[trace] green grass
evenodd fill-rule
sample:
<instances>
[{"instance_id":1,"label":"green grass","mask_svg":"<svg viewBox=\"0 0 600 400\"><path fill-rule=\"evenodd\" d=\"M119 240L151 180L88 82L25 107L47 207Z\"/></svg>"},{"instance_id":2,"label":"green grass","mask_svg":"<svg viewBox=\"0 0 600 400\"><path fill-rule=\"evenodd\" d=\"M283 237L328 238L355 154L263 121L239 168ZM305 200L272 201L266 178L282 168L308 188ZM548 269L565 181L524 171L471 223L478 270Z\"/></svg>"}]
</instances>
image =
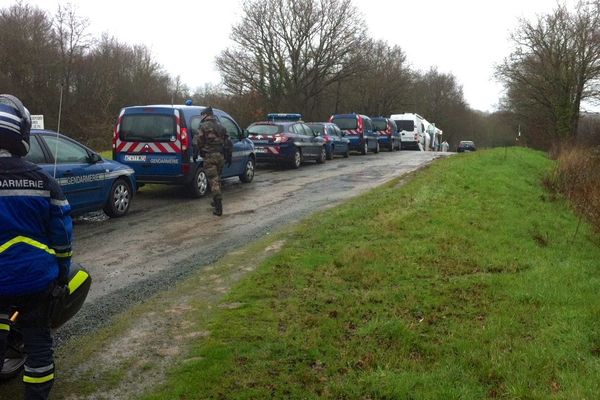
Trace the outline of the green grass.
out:
<instances>
[{"instance_id":1,"label":"green grass","mask_svg":"<svg viewBox=\"0 0 600 400\"><path fill-rule=\"evenodd\" d=\"M587 225L574 237L578 221L564 202L547 196L539 181L552 164L542 153L517 148L464 154L439 161L400 187L396 181L337 208L314 216L286 235L286 246L234 288L223 302L240 306L216 310L209 325L210 336L196 343L184 363L170 373L167 383L144 399L260 399L264 398L299 399L595 399L600 391L600 299L599 240Z\"/></svg>"},{"instance_id":2,"label":"green grass","mask_svg":"<svg viewBox=\"0 0 600 400\"><path fill-rule=\"evenodd\" d=\"M100 154L103 158L110 160L112 160L112 150L107 150L105 151L101 151Z\"/></svg>"}]
</instances>

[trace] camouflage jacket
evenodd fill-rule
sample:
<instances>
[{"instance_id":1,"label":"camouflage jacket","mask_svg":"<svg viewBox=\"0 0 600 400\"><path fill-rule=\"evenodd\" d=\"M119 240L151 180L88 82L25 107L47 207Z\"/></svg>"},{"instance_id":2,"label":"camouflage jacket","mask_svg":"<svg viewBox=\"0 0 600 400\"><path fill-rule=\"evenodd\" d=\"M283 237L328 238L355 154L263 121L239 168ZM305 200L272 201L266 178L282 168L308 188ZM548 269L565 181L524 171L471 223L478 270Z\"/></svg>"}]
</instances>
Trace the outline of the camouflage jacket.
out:
<instances>
[{"instance_id":1,"label":"camouflage jacket","mask_svg":"<svg viewBox=\"0 0 600 400\"><path fill-rule=\"evenodd\" d=\"M200 153L201 154L220 153L224 153L224 147L229 143L231 143L227 132L223 126L214 118L209 117L199 127L198 132L194 137L193 141Z\"/></svg>"}]
</instances>

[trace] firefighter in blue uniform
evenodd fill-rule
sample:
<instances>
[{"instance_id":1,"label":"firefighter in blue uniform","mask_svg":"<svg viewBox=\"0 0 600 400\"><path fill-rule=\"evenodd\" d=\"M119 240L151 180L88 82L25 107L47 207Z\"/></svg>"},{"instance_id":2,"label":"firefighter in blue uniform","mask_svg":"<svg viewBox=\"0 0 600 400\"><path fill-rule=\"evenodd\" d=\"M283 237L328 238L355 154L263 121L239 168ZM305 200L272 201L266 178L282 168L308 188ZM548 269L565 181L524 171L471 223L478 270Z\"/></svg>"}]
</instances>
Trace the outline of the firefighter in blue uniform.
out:
<instances>
[{"instance_id":1,"label":"firefighter in blue uniform","mask_svg":"<svg viewBox=\"0 0 600 400\"><path fill-rule=\"evenodd\" d=\"M9 313L16 309L19 313L19 322L27 355L23 376L26 400L47 399L53 384L54 376L53 342L50 327L50 313L53 300L65 291L70 266L72 225L69 205L58 183L37 166L22 159L29 152L31 118L28 111L17 97L9 95L0 95L0 227L0 331L0 369L3 363L11 324Z\"/></svg>"}]
</instances>

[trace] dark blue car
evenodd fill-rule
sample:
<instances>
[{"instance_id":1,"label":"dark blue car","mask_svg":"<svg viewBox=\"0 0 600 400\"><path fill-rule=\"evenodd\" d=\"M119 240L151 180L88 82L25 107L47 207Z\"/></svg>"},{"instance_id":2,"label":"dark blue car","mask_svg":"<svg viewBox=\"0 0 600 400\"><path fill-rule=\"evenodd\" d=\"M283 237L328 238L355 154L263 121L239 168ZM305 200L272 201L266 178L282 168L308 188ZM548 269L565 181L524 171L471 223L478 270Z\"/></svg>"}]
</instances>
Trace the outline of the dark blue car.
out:
<instances>
[{"instance_id":1,"label":"dark blue car","mask_svg":"<svg viewBox=\"0 0 600 400\"><path fill-rule=\"evenodd\" d=\"M206 107L187 105L151 105L126 107L121 110L113 136L113 159L132 167L136 174L136 178L139 183L158 183L183 185L187 186L194 197L204 196L209 191L209 183L203 167L203 160L192 146L193 138L201 123L201 111ZM214 115L227 131L234 144L231 166L223 167L222 178L237 177L244 183L252 182L254 176L256 159L253 145L233 118L224 111L213 108Z\"/></svg>"},{"instance_id":2,"label":"dark blue car","mask_svg":"<svg viewBox=\"0 0 600 400\"><path fill-rule=\"evenodd\" d=\"M306 124L323 138L324 137L326 149L326 158L329 160L333 159L334 155L341 155L344 157L349 157L349 139L345 138L344 134L338 126L332 123L326 122L311 122Z\"/></svg>"},{"instance_id":3,"label":"dark blue car","mask_svg":"<svg viewBox=\"0 0 600 400\"><path fill-rule=\"evenodd\" d=\"M294 168L299 168L304 160L314 160L318 163L324 163L326 159L325 141L308 126L304 122L255 122L247 128L249 139L253 141L256 153L257 161L274 162L286 164Z\"/></svg>"},{"instance_id":4,"label":"dark blue car","mask_svg":"<svg viewBox=\"0 0 600 400\"><path fill-rule=\"evenodd\" d=\"M377 133L374 130L373 123L369 117L364 115L351 113L353 114L340 114L331 116L329 122L336 124L350 141L350 151L358 151L360 154L365 155L370 151L378 154L380 147Z\"/></svg>"},{"instance_id":5,"label":"dark blue car","mask_svg":"<svg viewBox=\"0 0 600 400\"><path fill-rule=\"evenodd\" d=\"M100 155L83 145L63 135L47 130L31 130L30 150L25 159L38 165L51 176L55 177L61 186L73 210L73 215L81 214L87 212L102 209L111 217L121 217L129 211L134 194L137 188L133 170L125 165L109 160L103 159Z\"/></svg>"}]
</instances>

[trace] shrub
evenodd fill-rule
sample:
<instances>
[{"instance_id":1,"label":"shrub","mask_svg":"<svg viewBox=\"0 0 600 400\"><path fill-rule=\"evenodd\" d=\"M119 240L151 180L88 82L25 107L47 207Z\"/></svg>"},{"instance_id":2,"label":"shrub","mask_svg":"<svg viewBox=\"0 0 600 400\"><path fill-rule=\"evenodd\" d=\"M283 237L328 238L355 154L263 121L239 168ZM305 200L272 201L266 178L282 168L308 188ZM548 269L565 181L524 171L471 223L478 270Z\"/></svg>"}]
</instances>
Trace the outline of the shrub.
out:
<instances>
[{"instance_id":1,"label":"shrub","mask_svg":"<svg viewBox=\"0 0 600 400\"><path fill-rule=\"evenodd\" d=\"M546 177L545 182L548 187L553 190L560 193L570 200L576 210L588 219L596 228L600 229L600 145L592 148L575 147L567 149L563 149L558 157L558 162L555 169Z\"/></svg>"}]
</instances>

